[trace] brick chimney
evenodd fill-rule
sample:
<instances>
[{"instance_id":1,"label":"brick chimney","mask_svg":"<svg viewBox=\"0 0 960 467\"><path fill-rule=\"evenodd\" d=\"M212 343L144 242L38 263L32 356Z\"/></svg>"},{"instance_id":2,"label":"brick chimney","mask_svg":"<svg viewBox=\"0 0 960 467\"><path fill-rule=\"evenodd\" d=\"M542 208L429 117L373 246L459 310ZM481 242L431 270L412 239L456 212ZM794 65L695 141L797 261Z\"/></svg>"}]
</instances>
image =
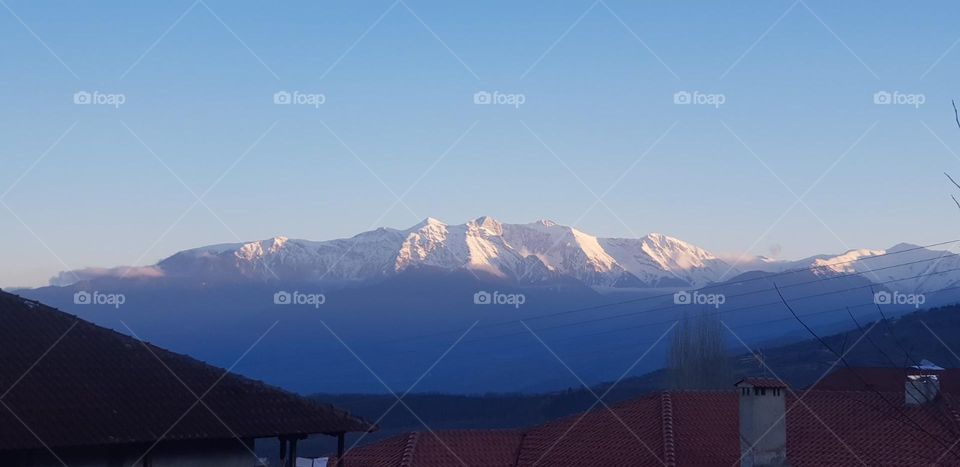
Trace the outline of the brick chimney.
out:
<instances>
[{"instance_id":1,"label":"brick chimney","mask_svg":"<svg viewBox=\"0 0 960 467\"><path fill-rule=\"evenodd\" d=\"M767 378L747 378L736 383L739 397L739 432L741 451L740 467L789 467L786 444L785 395L787 386L779 380Z\"/></svg>"}]
</instances>

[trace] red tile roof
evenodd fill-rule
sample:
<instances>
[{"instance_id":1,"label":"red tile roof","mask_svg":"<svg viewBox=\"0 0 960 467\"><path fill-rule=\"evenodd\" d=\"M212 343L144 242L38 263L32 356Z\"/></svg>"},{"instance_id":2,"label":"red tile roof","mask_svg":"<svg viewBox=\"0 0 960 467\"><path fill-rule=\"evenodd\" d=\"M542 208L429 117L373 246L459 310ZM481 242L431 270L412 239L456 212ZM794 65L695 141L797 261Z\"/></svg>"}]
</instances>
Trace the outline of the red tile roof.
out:
<instances>
[{"instance_id":1,"label":"red tile roof","mask_svg":"<svg viewBox=\"0 0 960 467\"><path fill-rule=\"evenodd\" d=\"M397 467L410 465L408 460L419 437L419 433L408 433L388 438L379 442L349 449L344 457L345 464L351 466L378 467ZM329 459L328 465L335 465L336 456Z\"/></svg>"},{"instance_id":2,"label":"red tile roof","mask_svg":"<svg viewBox=\"0 0 960 467\"><path fill-rule=\"evenodd\" d=\"M0 450L40 449L41 441L54 448L58 447L152 442L162 437L166 440L231 439L235 436L250 438L373 430L370 423L330 406L317 404L293 394L148 344L149 350L140 341L89 323L49 307L0 292L0 401ZM183 384L203 399L209 410L194 397Z\"/></svg>"},{"instance_id":3,"label":"red tile roof","mask_svg":"<svg viewBox=\"0 0 960 467\"><path fill-rule=\"evenodd\" d=\"M515 465L523 436L522 432L515 430L445 430L437 432L416 432L395 436L374 444L358 447L351 450L344 456L345 464L351 467L440 467L465 465L472 466L511 467ZM332 458L328 464L333 465L336 458Z\"/></svg>"},{"instance_id":4,"label":"red tile roof","mask_svg":"<svg viewBox=\"0 0 960 467\"><path fill-rule=\"evenodd\" d=\"M847 368L840 368L828 375L815 385L816 389L829 390L861 390L886 392L903 390L907 374L936 374L940 382L941 391L960 394L960 369L948 369L940 371L921 371L911 368L856 368L852 370Z\"/></svg>"},{"instance_id":5,"label":"red tile roof","mask_svg":"<svg viewBox=\"0 0 960 467\"><path fill-rule=\"evenodd\" d=\"M598 465L617 466L640 465L660 465L664 456L663 443L664 437L661 425L661 399L659 395L651 395L611 406L611 410L601 407L585 413L559 419L528 430L522 444L517 466L548 465Z\"/></svg>"},{"instance_id":6,"label":"red tile roof","mask_svg":"<svg viewBox=\"0 0 960 467\"><path fill-rule=\"evenodd\" d=\"M676 391L645 396L610 407L616 416L602 406L584 414L568 417L524 430L515 464L482 463L484 456L474 451L466 465L563 466L569 465L638 466L707 466L739 464L739 398L737 390L724 391ZM788 460L793 467L812 466L889 465L960 465L960 445L947 452L947 448L960 440L960 397L947 393L928 405L905 407L903 391L890 392L812 390L807 393L785 391ZM428 456L427 451L416 451L408 464L350 462L351 467L375 466L379 467L459 465L454 459ZM493 442L482 441L488 432L464 432L464 436L476 436L473 446L496 446ZM385 456L393 447L380 443L363 449ZM490 456L508 450L490 447ZM430 439L430 434L419 434L419 440Z\"/></svg>"}]
</instances>

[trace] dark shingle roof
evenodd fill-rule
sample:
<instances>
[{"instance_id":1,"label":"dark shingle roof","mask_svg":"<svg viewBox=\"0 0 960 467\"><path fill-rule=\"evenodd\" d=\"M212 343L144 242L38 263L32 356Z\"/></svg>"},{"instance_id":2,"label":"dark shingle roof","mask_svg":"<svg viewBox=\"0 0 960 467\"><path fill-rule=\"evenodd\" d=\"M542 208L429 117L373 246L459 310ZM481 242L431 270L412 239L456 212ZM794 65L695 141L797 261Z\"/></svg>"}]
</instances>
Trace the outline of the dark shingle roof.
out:
<instances>
[{"instance_id":1,"label":"dark shingle roof","mask_svg":"<svg viewBox=\"0 0 960 467\"><path fill-rule=\"evenodd\" d=\"M159 348L84 321L55 309L0 291L0 402L0 450L37 449L42 447L40 440L52 447L80 446L177 440L249 438L374 430L370 423L332 406L317 404L299 396L225 371L194 359ZM206 405L198 403L191 391L202 398Z\"/></svg>"}]
</instances>

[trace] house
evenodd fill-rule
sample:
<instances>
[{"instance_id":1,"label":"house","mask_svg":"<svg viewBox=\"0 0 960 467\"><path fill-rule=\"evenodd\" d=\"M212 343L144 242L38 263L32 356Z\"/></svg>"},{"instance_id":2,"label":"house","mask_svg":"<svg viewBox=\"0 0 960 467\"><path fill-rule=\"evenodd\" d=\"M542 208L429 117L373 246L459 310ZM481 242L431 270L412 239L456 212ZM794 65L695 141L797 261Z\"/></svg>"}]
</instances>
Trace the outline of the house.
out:
<instances>
[{"instance_id":1,"label":"house","mask_svg":"<svg viewBox=\"0 0 960 467\"><path fill-rule=\"evenodd\" d=\"M38 303L0 291L0 466L125 466L148 467L181 466L252 466L259 463L253 449L255 438L279 438L286 465L294 465L298 441L315 434L337 436L342 443L345 433L376 430L372 424L335 407L317 404L299 396L97 326Z\"/></svg>"},{"instance_id":2,"label":"house","mask_svg":"<svg viewBox=\"0 0 960 467\"><path fill-rule=\"evenodd\" d=\"M960 396L951 392L937 392L938 371L891 369L886 373L894 382L883 385L885 392L860 387L801 390L795 392L776 379L750 378L739 381L731 390L701 391L667 391L643 396L606 408L601 406L590 411L521 430L441 431L402 435L348 451L344 458L351 467L412 467L449 465L488 466L726 466L773 467L881 465L915 466L926 465L960 465ZM916 385L922 377L930 381Z\"/></svg>"}]
</instances>

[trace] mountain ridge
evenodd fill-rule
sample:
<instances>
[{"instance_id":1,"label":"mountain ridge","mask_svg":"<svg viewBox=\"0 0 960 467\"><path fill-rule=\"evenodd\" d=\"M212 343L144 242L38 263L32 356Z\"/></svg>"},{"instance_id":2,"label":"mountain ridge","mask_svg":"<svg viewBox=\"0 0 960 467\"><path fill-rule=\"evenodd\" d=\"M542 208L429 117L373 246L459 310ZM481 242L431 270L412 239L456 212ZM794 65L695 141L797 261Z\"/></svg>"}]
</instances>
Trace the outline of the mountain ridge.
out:
<instances>
[{"instance_id":1,"label":"mountain ridge","mask_svg":"<svg viewBox=\"0 0 960 467\"><path fill-rule=\"evenodd\" d=\"M50 280L51 285L64 286L86 279L105 277L119 278L168 277L200 282L297 281L343 285L381 280L416 268L434 268L448 271L463 270L525 285L547 284L571 278L595 288L697 288L755 270L774 273L796 268L813 267L820 274L863 273L876 283L910 275L873 272L872 267L887 270L898 261L923 260L936 266L960 266L956 256L903 243L886 250L854 249L838 255L824 254L793 261L775 260L758 256L729 260L682 240L661 233L651 233L638 238L598 237L545 218L525 224L502 223L489 216L482 216L460 224L447 224L431 216L407 229L379 228L359 233L351 237L318 241L277 236L259 241L217 244L182 250L150 266L83 269L63 272ZM931 283L941 286L958 282L955 277L928 277L914 284L907 282L899 284L903 288ZM871 258L905 250L904 258Z\"/></svg>"}]
</instances>

